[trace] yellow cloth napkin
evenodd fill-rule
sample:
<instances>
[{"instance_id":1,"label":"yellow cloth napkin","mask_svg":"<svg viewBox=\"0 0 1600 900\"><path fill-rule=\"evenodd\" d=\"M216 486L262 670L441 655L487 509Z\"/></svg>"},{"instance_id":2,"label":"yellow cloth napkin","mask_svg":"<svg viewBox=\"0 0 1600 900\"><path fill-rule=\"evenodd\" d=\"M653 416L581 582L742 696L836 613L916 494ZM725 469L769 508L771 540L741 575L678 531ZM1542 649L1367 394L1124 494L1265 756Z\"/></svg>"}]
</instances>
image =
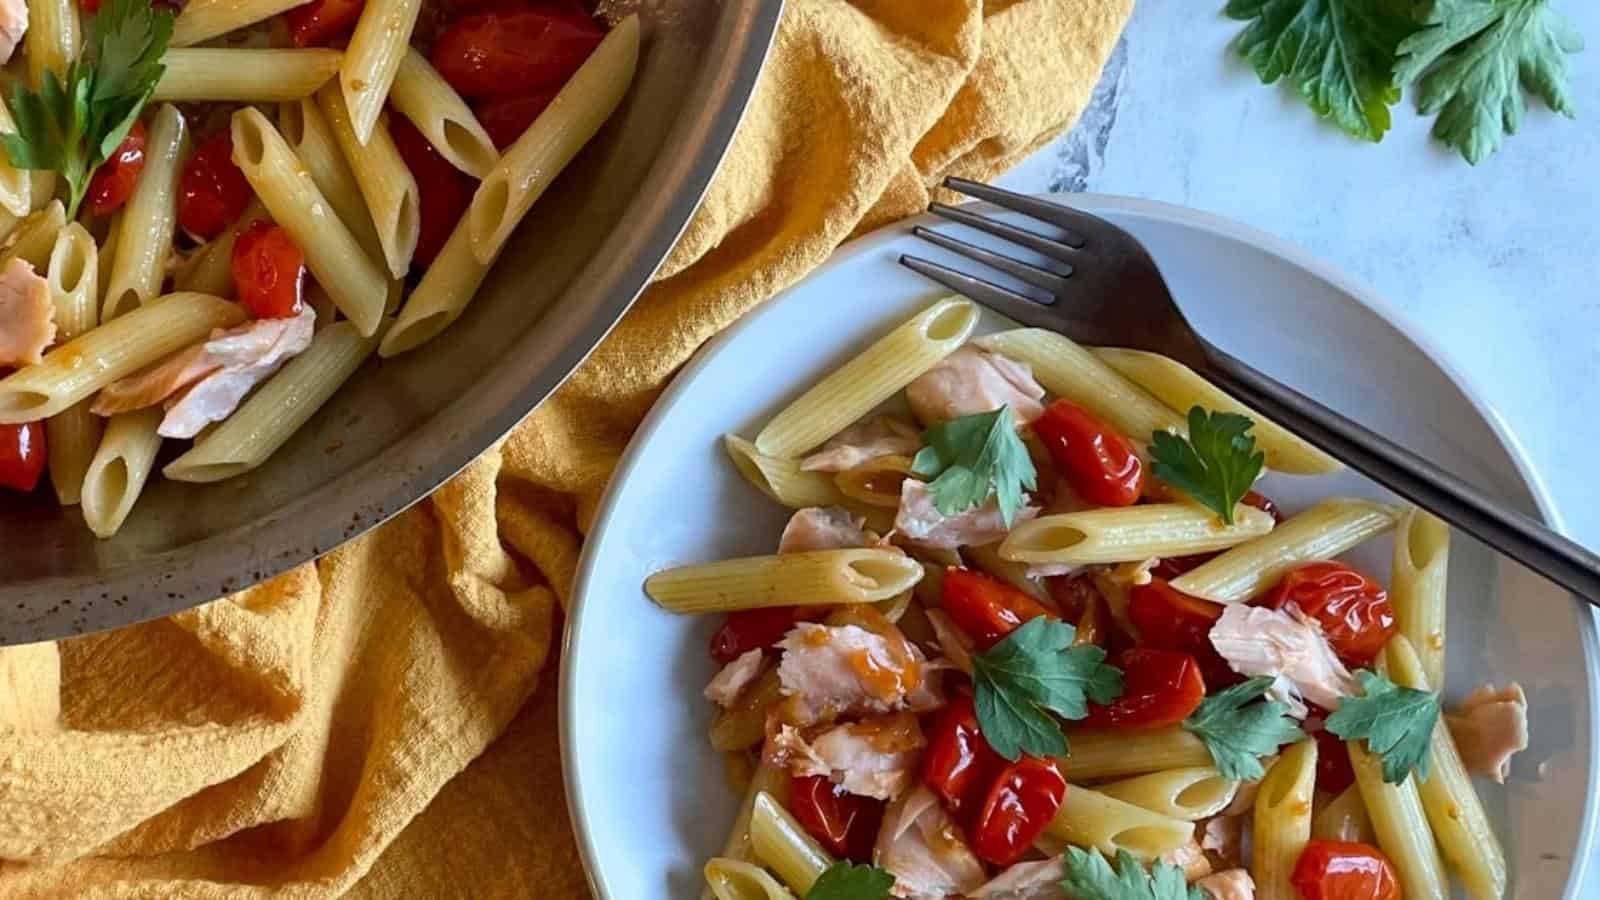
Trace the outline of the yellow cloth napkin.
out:
<instances>
[{"instance_id":1,"label":"yellow cloth napkin","mask_svg":"<svg viewBox=\"0 0 1600 900\"><path fill-rule=\"evenodd\" d=\"M544 678L586 527L618 456L660 389L695 348L752 306L803 276L851 235L921 210L941 175L990 178L1057 134L1078 116L1132 4L1126 0L789 0L772 57L722 171L658 282L571 381L502 443L427 501L328 557L244 593L165 619L109 633L0 651L0 897L574 897L586 892L565 810L557 746L555 678Z\"/></svg>"}]
</instances>

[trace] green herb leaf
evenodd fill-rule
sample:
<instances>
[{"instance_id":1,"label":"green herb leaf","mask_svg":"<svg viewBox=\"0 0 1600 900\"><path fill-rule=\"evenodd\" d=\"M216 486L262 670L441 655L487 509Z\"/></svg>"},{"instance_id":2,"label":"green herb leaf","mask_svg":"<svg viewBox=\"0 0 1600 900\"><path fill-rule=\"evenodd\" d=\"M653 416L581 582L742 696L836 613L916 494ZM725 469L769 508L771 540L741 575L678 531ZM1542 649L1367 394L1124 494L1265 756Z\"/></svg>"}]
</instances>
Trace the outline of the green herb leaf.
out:
<instances>
[{"instance_id":1,"label":"green herb leaf","mask_svg":"<svg viewBox=\"0 0 1600 900\"><path fill-rule=\"evenodd\" d=\"M1226 778L1239 781L1257 781L1266 774L1259 757L1275 753L1281 745L1301 740L1306 736L1293 720L1286 715L1287 705L1277 701L1252 702L1264 696L1273 683L1272 677L1261 676L1233 686L1207 697L1182 724L1182 728L1200 737L1210 753L1219 772Z\"/></svg>"},{"instance_id":2,"label":"green herb leaf","mask_svg":"<svg viewBox=\"0 0 1600 900\"><path fill-rule=\"evenodd\" d=\"M1110 703L1124 691L1122 671L1104 663L1105 651L1093 645L1073 645L1075 630L1071 625L1043 616L1025 623L987 651L972 656L975 708L981 733L997 753L1014 762L1024 753L1039 757L1064 755L1068 749L1065 735L1051 712L1070 720L1083 718L1088 714L1087 702Z\"/></svg>"},{"instance_id":3,"label":"green herb leaf","mask_svg":"<svg viewBox=\"0 0 1600 900\"><path fill-rule=\"evenodd\" d=\"M1117 851L1115 871L1099 852L1069 846L1062 857L1066 876L1059 884L1067 896L1087 900L1208 900L1202 889L1188 885L1180 868L1168 863L1157 861L1149 872L1126 850Z\"/></svg>"},{"instance_id":4,"label":"green herb leaf","mask_svg":"<svg viewBox=\"0 0 1600 900\"><path fill-rule=\"evenodd\" d=\"M1189 436L1185 438L1163 431L1154 433L1150 450L1154 475L1188 494L1196 501L1218 513L1226 524L1233 524L1235 506L1250 489L1264 467L1264 454L1255 450L1255 439L1247 433L1254 423L1245 416L1229 413L1210 413L1196 405L1188 413Z\"/></svg>"},{"instance_id":5,"label":"green herb leaf","mask_svg":"<svg viewBox=\"0 0 1600 900\"><path fill-rule=\"evenodd\" d=\"M1428 778L1430 742L1440 714L1440 701L1438 693L1397 686L1384 676L1360 669L1355 674L1363 688L1364 696L1345 698L1325 722L1327 730L1345 740L1365 739L1369 750L1381 756L1384 782L1399 784L1414 771L1421 782Z\"/></svg>"},{"instance_id":6,"label":"green herb leaf","mask_svg":"<svg viewBox=\"0 0 1600 900\"><path fill-rule=\"evenodd\" d=\"M847 861L839 861L828 867L817 879L805 896L805 900L886 900L895 880L888 872L870 865L853 865Z\"/></svg>"},{"instance_id":7,"label":"green herb leaf","mask_svg":"<svg viewBox=\"0 0 1600 900\"><path fill-rule=\"evenodd\" d=\"M1238 39L1238 50L1265 84L1286 78L1315 112L1333 121L1348 134L1364 140L1379 141L1391 126L1390 107L1400 99L1400 89L1394 77L1395 47L1418 27L1407 11L1408 4L1394 0L1228 0L1226 15L1249 23Z\"/></svg>"},{"instance_id":8,"label":"green herb leaf","mask_svg":"<svg viewBox=\"0 0 1600 900\"><path fill-rule=\"evenodd\" d=\"M1575 26L1543 0L1435 0L1424 22L1427 26L1399 43L1396 77L1403 85L1421 77L1417 100L1421 113L1439 115L1432 133L1474 165L1496 151L1507 134L1516 133L1525 111L1523 88L1541 97L1550 109L1573 119L1575 111L1570 89L1566 55L1582 51L1585 42Z\"/></svg>"},{"instance_id":9,"label":"green herb leaf","mask_svg":"<svg viewBox=\"0 0 1600 900\"><path fill-rule=\"evenodd\" d=\"M1016 433L1009 407L1003 406L991 412L961 417L925 430L922 435L924 446L913 459L912 472L922 477L934 479L927 485L934 504L941 514L951 516L981 505L994 494L1005 525L1009 528L1023 502L1023 491L1036 488L1036 472L1025 445Z\"/></svg>"}]
</instances>

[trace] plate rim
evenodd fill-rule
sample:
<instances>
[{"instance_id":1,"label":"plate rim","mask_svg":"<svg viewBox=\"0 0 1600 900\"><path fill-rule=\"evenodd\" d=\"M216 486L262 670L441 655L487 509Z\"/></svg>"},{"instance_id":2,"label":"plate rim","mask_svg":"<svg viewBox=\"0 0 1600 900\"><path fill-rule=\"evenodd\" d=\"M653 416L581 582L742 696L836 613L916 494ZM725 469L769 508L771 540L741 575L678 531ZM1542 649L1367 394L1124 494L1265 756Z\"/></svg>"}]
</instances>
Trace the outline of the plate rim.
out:
<instances>
[{"instance_id":1,"label":"plate rim","mask_svg":"<svg viewBox=\"0 0 1600 900\"><path fill-rule=\"evenodd\" d=\"M558 678L558 729L563 782L569 821L591 893L602 900L612 897L601 874L592 832L584 811L582 786L576 777L571 737L575 722L571 650L584 619L585 599L598 558L599 537L614 514L624 477L638 465L646 447L702 369L727 344L749 329L764 311L819 274L907 235L913 225L943 221L925 212L891 223L837 248L821 265L740 316L735 322L701 346L681 368L641 422L618 460L586 534L563 627ZM1566 533L1565 521L1539 470L1529 461L1524 446L1499 411L1449 359L1434 338L1411 323L1377 289L1292 242L1237 220L1163 201L1093 192L1038 192L1031 196L1061 201L1093 211L1123 212L1193 228L1256 247L1330 284L1384 321L1448 379L1486 424L1511 461L1540 518L1559 532ZM1589 690L1589 737L1591 752L1587 769L1587 798L1564 894L1565 900L1575 900L1588 879L1600 817L1600 794L1595 790L1600 771L1600 622L1591 610L1580 633ZM990 204L973 201L962 205L999 210Z\"/></svg>"}]
</instances>

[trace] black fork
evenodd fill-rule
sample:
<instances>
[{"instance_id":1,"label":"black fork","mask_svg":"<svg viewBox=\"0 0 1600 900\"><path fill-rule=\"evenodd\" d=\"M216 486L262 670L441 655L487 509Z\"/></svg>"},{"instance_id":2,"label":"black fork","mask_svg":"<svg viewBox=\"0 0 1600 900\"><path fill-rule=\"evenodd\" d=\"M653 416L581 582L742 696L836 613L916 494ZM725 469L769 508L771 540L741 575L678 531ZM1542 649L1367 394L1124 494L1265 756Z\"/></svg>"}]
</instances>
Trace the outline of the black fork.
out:
<instances>
[{"instance_id":1,"label":"black fork","mask_svg":"<svg viewBox=\"0 0 1600 900\"><path fill-rule=\"evenodd\" d=\"M921 226L913 228L918 237L1013 277L1039 292L1035 297L926 259L903 254L900 263L1024 325L1053 331L1085 344L1123 346L1158 353L1181 362L1249 406L1372 479L1592 603L1600 607L1600 557L1401 446L1263 374L1203 339L1185 319L1148 252L1133 236L1109 222L1076 209L963 179L949 178L946 187L1062 229L1062 238L1049 238L976 213L969 208L933 203L931 213L987 233L1059 263L1058 270L1042 268Z\"/></svg>"}]
</instances>

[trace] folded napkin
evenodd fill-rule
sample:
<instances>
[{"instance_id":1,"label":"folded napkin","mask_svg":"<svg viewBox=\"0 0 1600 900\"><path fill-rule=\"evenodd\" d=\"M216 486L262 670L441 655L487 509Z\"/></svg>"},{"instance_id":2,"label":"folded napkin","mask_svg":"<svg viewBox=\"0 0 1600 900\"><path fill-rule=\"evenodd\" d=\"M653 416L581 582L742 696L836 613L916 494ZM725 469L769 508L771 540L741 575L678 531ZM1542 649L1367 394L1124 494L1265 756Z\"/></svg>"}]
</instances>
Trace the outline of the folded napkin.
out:
<instances>
[{"instance_id":1,"label":"folded napkin","mask_svg":"<svg viewBox=\"0 0 1600 900\"><path fill-rule=\"evenodd\" d=\"M0 651L0 897L577 897L587 892L566 815L557 745L555 679L546 675L584 533L620 452L664 384L697 347L756 303L800 279L850 236L919 211L942 175L990 178L1057 135L1080 113L1133 0L790 0L768 66L722 171L654 287L572 379L507 439L428 500L326 558L239 594L166 619L103 634Z\"/></svg>"}]
</instances>

